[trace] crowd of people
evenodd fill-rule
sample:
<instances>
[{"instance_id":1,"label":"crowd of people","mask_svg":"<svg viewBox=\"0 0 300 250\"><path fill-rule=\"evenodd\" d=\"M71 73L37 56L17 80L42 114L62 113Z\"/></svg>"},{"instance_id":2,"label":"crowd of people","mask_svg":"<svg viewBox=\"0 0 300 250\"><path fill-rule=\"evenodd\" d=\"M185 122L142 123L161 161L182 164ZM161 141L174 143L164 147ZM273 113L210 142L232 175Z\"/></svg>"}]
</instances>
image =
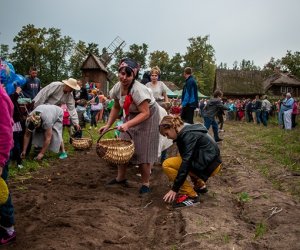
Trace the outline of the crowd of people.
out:
<instances>
[{"instance_id":1,"label":"crowd of people","mask_svg":"<svg viewBox=\"0 0 300 250\"><path fill-rule=\"evenodd\" d=\"M267 127L270 116L278 123L279 127L288 130L294 129L296 126L297 116L300 112L300 107L297 99L292 97L291 93L287 93L283 95L282 99L271 101L269 101L268 96L264 95L261 97L257 95L254 99L247 98L237 99L227 99L221 101L225 107L218 110L216 117L219 125L219 131L223 131L223 124L225 119L231 121L244 121ZM199 103L199 115L204 118L205 114L205 110L203 113L203 108L207 105L208 101L202 98Z\"/></svg>"},{"instance_id":2,"label":"crowd of people","mask_svg":"<svg viewBox=\"0 0 300 250\"><path fill-rule=\"evenodd\" d=\"M199 201L199 194L207 192L206 181L220 171L222 164L218 142L222 141L218 132L223 130L224 115L228 120L244 120L267 126L268 117L276 113L280 124L286 129L290 129L296 126L295 117L298 113L297 101L292 98L289 92L283 100L272 105L265 95L262 101L258 96L253 100L232 100L224 101L222 91L216 90L213 94L213 98L199 101L197 84L190 67L185 68L183 74L185 81L181 99L169 99L167 95L167 87L160 79L160 69L156 66L151 69L149 79L142 83L138 81L139 69L138 63L131 59L127 58L120 61L118 72L118 81L106 97L94 82L83 83L75 78L53 82L42 88L36 68L31 67L25 82L22 86L15 86L13 93L6 93L4 83L0 88L0 104L3 109L0 125L0 174L3 179L7 181L9 161L15 160L18 168L23 168L22 160L29 156L32 148L35 160L39 161L43 159L48 150L57 153L60 160L66 159L68 155L65 150L63 136L63 129L67 128L70 136L82 137L82 130L89 124L89 129L97 129L100 134L104 134L111 126L117 126L117 137L124 138L127 132L131 134L135 146L135 150L130 162L139 168L141 176L140 195L144 195L151 192L150 178L154 163L160 158L163 171L174 186L163 197L164 202L170 202L174 207L191 206ZM16 237L13 205L10 195L5 204L1 204L0 225L0 245L12 242ZM106 185L119 185L123 187L130 186L126 177L127 165L118 165L116 177L110 180ZM166 149L171 146L175 141L179 151L179 156L168 158ZM198 111L204 121L204 125L198 123L194 124L195 115ZM208 132L211 126L213 130L213 138ZM100 122L102 126L98 127Z\"/></svg>"}]
</instances>

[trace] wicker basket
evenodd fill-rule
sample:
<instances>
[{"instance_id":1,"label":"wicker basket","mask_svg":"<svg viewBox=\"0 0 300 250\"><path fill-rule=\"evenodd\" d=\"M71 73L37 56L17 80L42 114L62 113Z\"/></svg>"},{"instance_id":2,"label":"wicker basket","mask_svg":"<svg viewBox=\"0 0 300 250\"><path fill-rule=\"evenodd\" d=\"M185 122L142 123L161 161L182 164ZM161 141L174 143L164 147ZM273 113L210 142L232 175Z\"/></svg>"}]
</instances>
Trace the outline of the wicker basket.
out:
<instances>
[{"instance_id":1,"label":"wicker basket","mask_svg":"<svg viewBox=\"0 0 300 250\"><path fill-rule=\"evenodd\" d=\"M102 158L108 162L111 163L119 165L120 164L127 164L133 155L135 149L132 137L129 132L126 131L130 138L130 140L124 140L119 138L107 139L101 139L104 135L106 133L112 130L117 129L115 128L111 128L101 135L97 142L96 149L98 156Z\"/></svg>"},{"instance_id":2,"label":"wicker basket","mask_svg":"<svg viewBox=\"0 0 300 250\"><path fill-rule=\"evenodd\" d=\"M86 130L82 130L83 132L87 132L89 135L89 137L76 138L72 137L71 139L72 145L76 150L86 150L92 147L93 141L91 133Z\"/></svg>"}]
</instances>

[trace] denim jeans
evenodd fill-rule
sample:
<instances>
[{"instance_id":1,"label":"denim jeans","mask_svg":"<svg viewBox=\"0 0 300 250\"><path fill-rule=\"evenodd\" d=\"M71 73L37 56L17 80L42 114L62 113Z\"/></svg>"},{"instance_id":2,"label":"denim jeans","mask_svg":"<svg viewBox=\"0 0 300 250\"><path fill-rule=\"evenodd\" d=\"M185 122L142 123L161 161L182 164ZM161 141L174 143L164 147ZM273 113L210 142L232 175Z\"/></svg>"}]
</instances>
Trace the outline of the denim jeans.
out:
<instances>
[{"instance_id":1,"label":"denim jeans","mask_svg":"<svg viewBox=\"0 0 300 250\"><path fill-rule=\"evenodd\" d=\"M256 114L257 124L260 124L262 122L261 117L261 110L256 110Z\"/></svg>"},{"instance_id":2,"label":"denim jeans","mask_svg":"<svg viewBox=\"0 0 300 250\"><path fill-rule=\"evenodd\" d=\"M262 111L262 122L264 126L267 126L268 116L268 111Z\"/></svg>"},{"instance_id":3,"label":"denim jeans","mask_svg":"<svg viewBox=\"0 0 300 250\"><path fill-rule=\"evenodd\" d=\"M208 131L211 125L213 130L214 136L215 141L218 141L220 139L218 133L218 125L214 118L204 117L204 125L207 129Z\"/></svg>"},{"instance_id":4,"label":"denim jeans","mask_svg":"<svg viewBox=\"0 0 300 250\"><path fill-rule=\"evenodd\" d=\"M10 227L15 224L14 213L14 208L12 202L11 196L10 193L8 199L6 203L0 206L0 225L6 227ZM7 182L8 174L8 168L9 160L4 167L2 173L1 177Z\"/></svg>"}]
</instances>

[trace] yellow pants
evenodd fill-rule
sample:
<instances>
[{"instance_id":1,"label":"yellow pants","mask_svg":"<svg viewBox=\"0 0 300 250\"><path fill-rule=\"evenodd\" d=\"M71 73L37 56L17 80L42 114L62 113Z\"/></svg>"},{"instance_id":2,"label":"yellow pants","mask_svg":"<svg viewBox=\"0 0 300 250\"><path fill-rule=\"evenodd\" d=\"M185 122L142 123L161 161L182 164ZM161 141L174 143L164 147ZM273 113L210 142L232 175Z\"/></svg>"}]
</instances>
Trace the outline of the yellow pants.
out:
<instances>
[{"instance_id":1,"label":"yellow pants","mask_svg":"<svg viewBox=\"0 0 300 250\"><path fill-rule=\"evenodd\" d=\"M171 180L173 183L177 175L182 162L182 158L179 156L175 157L172 157L165 160L162 165L164 173L166 174L170 182ZM189 196L190 197L196 197L197 193L194 191L194 187L197 188L201 188L205 185L204 181L194 174L190 172L189 175L193 184L193 185L187 180L186 179L179 191L180 194L185 194ZM222 164L220 164L214 171L211 175L212 176L216 175L220 170Z\"/></svg>"}]
</instances>

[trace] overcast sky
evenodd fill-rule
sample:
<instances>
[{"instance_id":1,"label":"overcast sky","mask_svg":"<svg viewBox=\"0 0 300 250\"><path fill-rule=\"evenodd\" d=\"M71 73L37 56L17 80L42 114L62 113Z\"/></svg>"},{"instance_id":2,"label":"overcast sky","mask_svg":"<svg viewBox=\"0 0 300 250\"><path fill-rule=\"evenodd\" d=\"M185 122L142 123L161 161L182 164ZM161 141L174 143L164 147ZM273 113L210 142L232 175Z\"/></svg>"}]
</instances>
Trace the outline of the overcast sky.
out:
<instances>
[{"instance_id":1,"label":"overcast sky","mask_svg":"<svg viewBox=\"0 0 300 250\"><path fill-rule=\"evenodd\" d=\"M25 25L32 24L39 28L59 28L62 35L70 36L77 42L81 40L87 43L98 43L100 50L111 43L119 35L127 44L125 51L133 43L140 45L145 42L149 47L149 52L165 50L171 57L177 52L184 54L189 43L188 38L209 35L211 44L214 48L217 63L226 62L230 68L236 59L239 63L242 59L253 60L255 64L261 67L273 57L278 59L285 55L287 50L300 51L300 17L299 13L300 7L300 0L105 0L0 0L0 44L9 44L11 49L14 45L13 39Z\"/></svg>"}]
</instances>

